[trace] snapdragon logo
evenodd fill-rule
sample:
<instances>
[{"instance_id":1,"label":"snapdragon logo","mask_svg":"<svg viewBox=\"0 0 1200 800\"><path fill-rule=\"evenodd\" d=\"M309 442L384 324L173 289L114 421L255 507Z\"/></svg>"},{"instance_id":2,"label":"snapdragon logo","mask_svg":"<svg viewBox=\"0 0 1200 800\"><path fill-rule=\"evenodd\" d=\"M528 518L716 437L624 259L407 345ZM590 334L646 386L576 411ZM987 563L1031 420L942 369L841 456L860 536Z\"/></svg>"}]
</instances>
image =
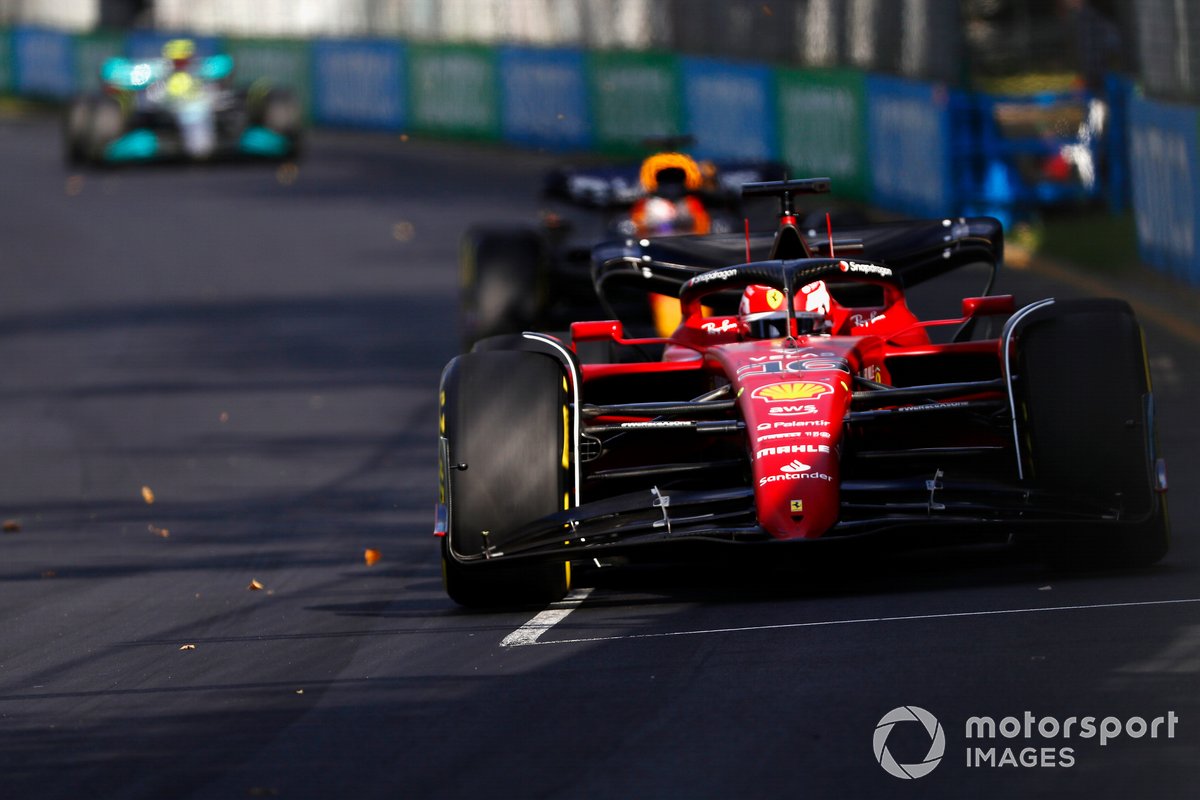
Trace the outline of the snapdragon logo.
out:
<instances>
[{"instance_id":1,"label":"snapdragon logo","mask_svg":"<svg viewBox=\"0 0 1200 800\"><path fill-rule=\"evenodd\" d=\"M892 776L903 779L913 779L922 777L932 772L940 762L944 754L946 745L944 731L937 718L925 709L914 706L905 706L894 709L883 716L877 725L873 739L875 757L882 768ZM903 764L897 762L887 747L887 741L896 725L905 722L915 722L920 724L930 739L930 746L923 760L917 763Z\"/></svg>"}]
</instances>

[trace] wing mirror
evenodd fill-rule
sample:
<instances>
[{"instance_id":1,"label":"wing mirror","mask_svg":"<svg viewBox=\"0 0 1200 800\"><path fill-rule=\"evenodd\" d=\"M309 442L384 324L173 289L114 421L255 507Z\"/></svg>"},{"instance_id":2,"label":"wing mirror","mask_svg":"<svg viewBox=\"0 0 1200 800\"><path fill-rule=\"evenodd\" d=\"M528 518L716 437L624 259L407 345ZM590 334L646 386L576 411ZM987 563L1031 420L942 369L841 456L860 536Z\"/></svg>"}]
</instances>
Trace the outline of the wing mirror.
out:
<instances>
[{"instance_id":1,"label":"wing mirror","mask_svg":"<svg viewBox=\"0 0 1200 800\"><path fill-rule=\"evenodd\" d=\"M1000 315L1012 314L1017 309L1013 295L995 295L993 296L964 298L962 302L962 313L964 318L971 318L979 316Z\"/></svg>"},{"instance_id":2,"label":"wing mirror","mask_svg":"<svg viewBox=\"0 0 1200 800\"><path fill-rule=\"evenodd\" d=\"M572 323L570 328L572 341L576 343L600 341L611 341L623 339L624 335L622 323L615 320L606 320L602 321L577 321Z\"/></svg>"}]
</instances>

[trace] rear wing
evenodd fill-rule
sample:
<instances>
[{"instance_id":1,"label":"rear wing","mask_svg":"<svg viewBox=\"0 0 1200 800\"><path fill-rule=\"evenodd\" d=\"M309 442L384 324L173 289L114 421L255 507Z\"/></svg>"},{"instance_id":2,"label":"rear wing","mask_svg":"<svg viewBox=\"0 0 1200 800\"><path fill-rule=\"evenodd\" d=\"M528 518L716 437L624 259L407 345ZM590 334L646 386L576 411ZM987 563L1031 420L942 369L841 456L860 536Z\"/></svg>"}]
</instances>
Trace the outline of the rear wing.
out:
<instances>
[{"instance_id":1,"label":"rear wing","mask_svg":"<svg viewBox=\"0 0 1200 800\"><path fill-rule=\"evenodd\" d=\"M992 267L992 276L982 295L989 294L997 270L1003 259L1003 232L1001 222L991 217L885 222L837 230L832 241L833 257L847 256L888 266L895 274L899 285L906 289L971 264L986 264ZM603 301L605 288L618 285L675 296L686 281L706 271L744 263L769 260L776 233L766 232L749 235L718 234L604 242L592 249L592 280ZM800 232L814 255L830 257L830 242L826 231L813 229Z\"/></svg>"},{"instance_id":2,"label":"rear wing","mask_svg":"<svg viewBox=\"0 0 1200 800\"><path fill-rule=\"evenodd\" d=\"M639 178L640 168L639 164L589 167L585 168L563 167L552 170L547 176L543 188L543 197L591 208L608 209L630 206L644 195ZM766 161L709 162L714 169L711 186L705 193L727 203L737 201L741 196L743 184L779 179L787 170L781 163Z\"/></svg>"}]
</instances>

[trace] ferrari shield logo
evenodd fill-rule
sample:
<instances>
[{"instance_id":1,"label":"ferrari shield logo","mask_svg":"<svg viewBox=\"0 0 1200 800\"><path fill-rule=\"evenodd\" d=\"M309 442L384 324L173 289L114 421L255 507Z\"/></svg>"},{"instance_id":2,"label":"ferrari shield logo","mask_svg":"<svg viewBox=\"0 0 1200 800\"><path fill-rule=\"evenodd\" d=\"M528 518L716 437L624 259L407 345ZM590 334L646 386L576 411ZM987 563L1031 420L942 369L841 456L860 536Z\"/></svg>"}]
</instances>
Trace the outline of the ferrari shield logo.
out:
<instances>
[{"instance_id":1,"label":"ferrari shield logo","mask_svg":"<svg viewBox=\"0 0 1200 800\"><path fill-rule=\"evenodd\" d=\"M790 512L794 514L803 512L803 501L794 499L790 501Z\"/></svg>"}]
</instances>

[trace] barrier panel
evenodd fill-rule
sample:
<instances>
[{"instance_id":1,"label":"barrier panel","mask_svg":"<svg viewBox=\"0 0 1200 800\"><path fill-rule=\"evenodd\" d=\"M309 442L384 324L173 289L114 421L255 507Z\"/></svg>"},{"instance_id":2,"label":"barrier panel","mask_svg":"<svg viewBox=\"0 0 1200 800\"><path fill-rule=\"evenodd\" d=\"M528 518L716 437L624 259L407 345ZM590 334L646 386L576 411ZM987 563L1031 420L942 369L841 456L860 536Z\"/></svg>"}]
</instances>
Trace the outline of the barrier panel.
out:
<instances>
[{"instance_id":1,"label":"barrier panel","mask_svg":"<svg viewBox=\"0 0 1200 800\"><path fill-rule=\"evenodd\" d=\"M949 91L940 86L880 76L869 76L866 81L867 106L868 160L871 179L871 202L884 208L927 217L936 217L954 213L957 205L952 168L952 139Z\"/></svg>"},{"instance_id":2,"label":"barrier panel","mask_svg":"<svg viewBox=\"0 0 1200 800\"><path fill-rule=\"evenodd\" d=\"M780 156L798 176L828 176L833 179L833 191L836 196L866 201L871 195L867 159L866 110L865 104L866 82L863 74L849 70L797 70L783 69L776 72Z\"/></svg>"},{"instance_id":3,"label":"barrier panel","mask_svg":"<svg viewBox=\"0 0 1200 800\"><path fill-rule=\"evenodd\" d=\"M499 50L502 134L506 140L520 144L557 150L586 149L592 145L592 122L589 113L583 54L579 50L505 47Z\"/></svg>"},{"instance_id":4,"label":"barrier panel","mask_svg":"<svg viewBox=\"0 0 1200 800\"><path fill-rule=\"evenodd\" d=\"M681 59L686 130L696 136L695 153L705 158L774 159L777 155L772 70L762 65L734 63L710 59L686 58Z\"/></svg>"},{"instance_id":5,"label":"barrier panel","mask_svg":"<svg viewBox=\"0 0 1200 800\"><path fill-rule=\"evenodd\" d=\"M1190 283L1200 284L1200 260L1197 256L1197 213L1200 209L1200 149L1197 132L1198 114L1194 107L1165 104L1134 96L1130 102L1130 159L1133 205L1137 226L1140 254L1143 261Z\"/></svg>"},{"instance_id":6,"label":"barrier panel","mask_svg":"<svg viewBox=\"0 0 1200 800\"><path fill-rule=\"evenodd\" d=\"M122 55L124 48L124 37L116 33L99 32L75 37L74 52L75 92L94 92L100 90L102 82L100 77L102 65L109 58Z\"/></svg>"},{"instance_id":7,"label":"barrier panel","mask_svg":"<svg viewBox=\"0 0 1200 800\"><path fill-rule=\"evenodd\" d=\"M16 27L12 33L14 84L17 93L27 96L59 99L71 96L75 89L75 76L73 39L70 35L47 29L31 27Z\"/></svg>"},{"instance_id":8,"label":"barrier panel","mask_svg":"<svg viewBox=\"0 0 1200 800\"><path fill-rule=\"evenodd\" d=\"M312 45L313 74L312 95L314 121L334 125L399 130L407 124L404 84L404 47L396 43L376 40L344 41L317 40Z\"/></svg>"},{"instance_id":9,"label":"barrier panel","mask_svg":"<svg viewBox=\"0 0 1200 800\"><path fill-rule=\"evenodd\" d=\"M1134 81L1126 76L1111 73L1105 77L1105 95L1108 102L1110 121L1103 148L1106 165L1104 195L1109 211L1113 213L1124 213L1131 203L1130 186L1129 105L1137 90Z\"/></svg>"},{"instance_id":10,"label":"barrier panel","mask_svg":"<svg viewBox=\"0 0 1200 800\"><path fill-rule=\"evenodd\" d=\"M594 52L588 54L586 64L596 146L602 150L615 153L642 154L646 151L642 141L648 138L673 136L690 131L684 130L678 62L672 55L634 52Z\"/></svg>"},{"instance_id":11,"label":"barrier panel","mask_svg":"<svg viewBox=\"0 0 1200 800\"><path fill-rule=\"evenodd\" d=\"M11 31L6 28L0 28L0 94L10 93L14 90L12 60L13 56Z\"/></svg>"},{"instance_id":12,"label":"barrier panel","mask_svg":"<svg viewBox=\"0 0 1200 800\"><path fill-rule=\"evenodd\" d=\"M312 65L309 43L296 40L230 39L225 41L225 52L234 58L235 80L241 85L264 79L272 85L293 90L300 101L307 118L311 118L312 100L311 85Z\"/></svg>"},{"instance_id":13,"label":"barrier panel","mask_svg":"<svg viewBox=\"0 0 1200 800\"><path fill-rule=\"evenodd\" d=\"M411 125L415 130L432 134L493 140L500 138L500 113L497 58L493 49L480 46L460 45L411 45L407 47Z\"/></svg>"}]
</instances>

